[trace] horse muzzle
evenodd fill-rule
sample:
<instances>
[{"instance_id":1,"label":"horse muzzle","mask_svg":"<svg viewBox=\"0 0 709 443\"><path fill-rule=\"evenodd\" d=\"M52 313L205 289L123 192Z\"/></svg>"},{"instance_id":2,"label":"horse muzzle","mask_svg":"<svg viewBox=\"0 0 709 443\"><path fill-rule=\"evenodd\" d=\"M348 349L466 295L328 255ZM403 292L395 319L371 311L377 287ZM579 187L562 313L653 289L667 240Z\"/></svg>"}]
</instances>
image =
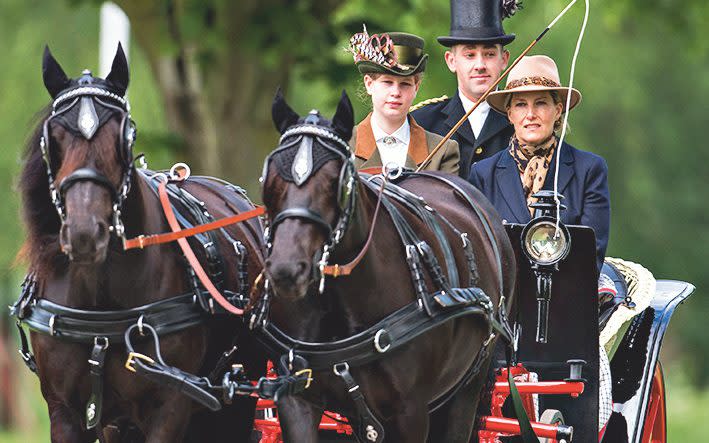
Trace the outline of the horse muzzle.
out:
<instances>
[{"instance_id":1,"label":"horse muzzle","mask_svg":"<svg viewBox=\"0 0 709 443\"><path fill-rule=\"evenodd\" d=\"M311 276L311 270L312 264L307 261L303 260L275 261L269 258L265 263L266 274L276 295L280 297L291 299L299 299L304 297L308 292L309 285L312 281Z\"/></svg>"},{"instance_id":2,"label":"horse muzzle","mask_svg":"<svg viewBox=\"0 0 709 443\"><path fill-rule=\"evenodd\" d=\"M60 232L60 245L62 250L70 259L73 263L86 265L97 264L105 260L108 248L110 238L110 234L107 222L92 217L85 222L73 222L68 219L62 226Z\"/></svg>"}]
</instances>

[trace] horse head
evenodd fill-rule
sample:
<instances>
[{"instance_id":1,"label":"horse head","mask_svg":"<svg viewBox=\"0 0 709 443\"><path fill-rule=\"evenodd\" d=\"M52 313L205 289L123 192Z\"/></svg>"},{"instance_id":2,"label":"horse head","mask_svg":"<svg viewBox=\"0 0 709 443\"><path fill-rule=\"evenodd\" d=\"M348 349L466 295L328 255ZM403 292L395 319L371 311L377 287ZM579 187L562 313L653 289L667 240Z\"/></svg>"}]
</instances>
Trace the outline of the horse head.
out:
<instances>
[{"instance_id":1,"label":"horse head","mask_svg":"<svg viewBox=\"0 0 709 443\"><path fill-rule=\"evenodd\" d=\"M130 179L133 168L132 148L135 138L135 127L130 117L128 102L124 97L129 81L127 61L119 43L110 74L104 79L95 77L86 69L78 79L69 79L49 50L45 48L43 60L43 78L45 86L53 100L52 112L44 122L40 143L49 181L49 192L60 219L61 225L59 238L62 251L76 264L97 264L105 260L111 233L122 236L121 207L130 187Z\"/></svg>"},{"instance_id":2,"label":"horse head","mask_svg":"<svg viewBox=\"0 0 709 443\"><path fill-rule=\"evenodd\" d=\"M269 227L267 235L271 248L265 267L266 274L277 296L299 299L307 295L315 282L321 277L319 263L342 237L353 209L355 169L351 152L347 143L352 134L354 124L352 104L344 91L332 120L328 120L314 110L302 118L290 108L279 91L273 103L272 111L274 123L282 135L278 146L265 161L262 178L263 200L268 212Z\"/></svg>"}]
</instances>

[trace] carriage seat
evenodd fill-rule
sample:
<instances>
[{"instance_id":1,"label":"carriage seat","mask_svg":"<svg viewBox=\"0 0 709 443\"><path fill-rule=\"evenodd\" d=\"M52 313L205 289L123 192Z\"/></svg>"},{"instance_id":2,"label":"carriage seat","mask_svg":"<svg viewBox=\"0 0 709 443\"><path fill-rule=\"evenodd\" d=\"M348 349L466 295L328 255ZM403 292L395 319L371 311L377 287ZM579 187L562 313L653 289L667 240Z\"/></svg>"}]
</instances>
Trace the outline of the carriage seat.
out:
<instances>
[{"instance_id":1,"label":"carriage seat","mask_svg":"<svg viewBox=\"0 0 709 443\"><path fill-rule=\"evenodd\" d=\"M639 264L617 258L606 257L599 281L599 315L600 341L611 359L616 346L616 341L621 339L632 318L644 311L649 305L655 293L656 282L651 272Z\"/></svg>"}]
</instances>

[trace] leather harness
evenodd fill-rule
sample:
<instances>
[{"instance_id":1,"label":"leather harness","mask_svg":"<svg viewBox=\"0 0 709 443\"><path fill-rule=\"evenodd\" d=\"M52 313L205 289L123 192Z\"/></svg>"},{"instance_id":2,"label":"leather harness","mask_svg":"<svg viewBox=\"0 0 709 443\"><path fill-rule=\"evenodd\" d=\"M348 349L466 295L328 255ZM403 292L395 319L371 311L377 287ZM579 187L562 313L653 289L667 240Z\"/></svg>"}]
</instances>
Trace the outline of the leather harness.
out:
<instances>
[{"instance_id":1,"label":"leather harness","mask_svg":"<svg viewBox=\"0 0 709 443\"><path fill-rule=\"evenodd\" d=\"M288 357L291 362L298 360L313 370L332 370L341 378L355 405L355 432L359 439L376 443L384 440L384 428L368 407L349 369L378 360L437 326L453 319L469 315L480 315L488 322L489 333L474 362L454 388L429 405L433 410L443 404L463 386L469 382L489 355L489 346L497 335L503 336L509 343L513 343L513 335L507 319L503 289L501 256L489 222L475 202L454 182L438 175L425 173L404 173L401 179L421 175L439 180L455 191L477 214L494 252L499 279L499 304L496 312L490 298L477 286L478 273L473 250L465 234L460 232L421 198L400 187L388 182L386 175L374 176L351 174L370 190L376 192L374 182L380 182L376 215L380 204L389 215L404 246L417 299L362 332L344 339L325 343L303 341L289 336L268 320L270 297L267 280L264 294L253 310L250 325L255 330L257 339L275 356ZM270 236L279 222L292 217L301 218L325 229L329 236L318 264L321 275L320 292L324 286L325 274L334 278L350 273L332 272L337 266L326 266L330 251L338 244L348 226L355 206L356 186L349 186L345 203L340 205L341 214L335 229L329 226L320 214L308 208L289 208L274 216L267 235L267 243L270 244ZM281 146L274 154L293 145L289 137L311 137L337 153L343 161L338 188L342 191L345 172L354 169L349 148L346 143L330 144L337 137L318 127L319 132L307 124L289 129L281 139ZM447 275L443 273L430 245L419 238L394 201L426 224L431 231L446 263ZM460 236L469 271L468 287L460 288L455 259L443 229L444 225ZM423 272L425 268L435 287L434 292L427 289ZM268 170L270 155L265 162L263 180Z\"/></svg>"}]
</instances>

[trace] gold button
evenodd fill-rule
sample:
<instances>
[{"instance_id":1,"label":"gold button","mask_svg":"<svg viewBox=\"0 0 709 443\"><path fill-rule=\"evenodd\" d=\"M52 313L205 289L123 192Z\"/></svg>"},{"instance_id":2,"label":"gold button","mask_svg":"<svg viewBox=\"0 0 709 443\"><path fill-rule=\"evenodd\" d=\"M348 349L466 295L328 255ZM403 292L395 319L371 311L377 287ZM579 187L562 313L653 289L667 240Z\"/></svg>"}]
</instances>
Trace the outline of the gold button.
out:
<instances>
[{"instance_id":1,"label":"gold button","mask_svg":"<svg viewBox=\"0 0 709 443\"><path fill-rule=\"evenodd\" d=\"M475 154L479 154L478 155L482 153L484 148L481 146L477 148L476 147Z\"/></svg>"}]
</instances>

